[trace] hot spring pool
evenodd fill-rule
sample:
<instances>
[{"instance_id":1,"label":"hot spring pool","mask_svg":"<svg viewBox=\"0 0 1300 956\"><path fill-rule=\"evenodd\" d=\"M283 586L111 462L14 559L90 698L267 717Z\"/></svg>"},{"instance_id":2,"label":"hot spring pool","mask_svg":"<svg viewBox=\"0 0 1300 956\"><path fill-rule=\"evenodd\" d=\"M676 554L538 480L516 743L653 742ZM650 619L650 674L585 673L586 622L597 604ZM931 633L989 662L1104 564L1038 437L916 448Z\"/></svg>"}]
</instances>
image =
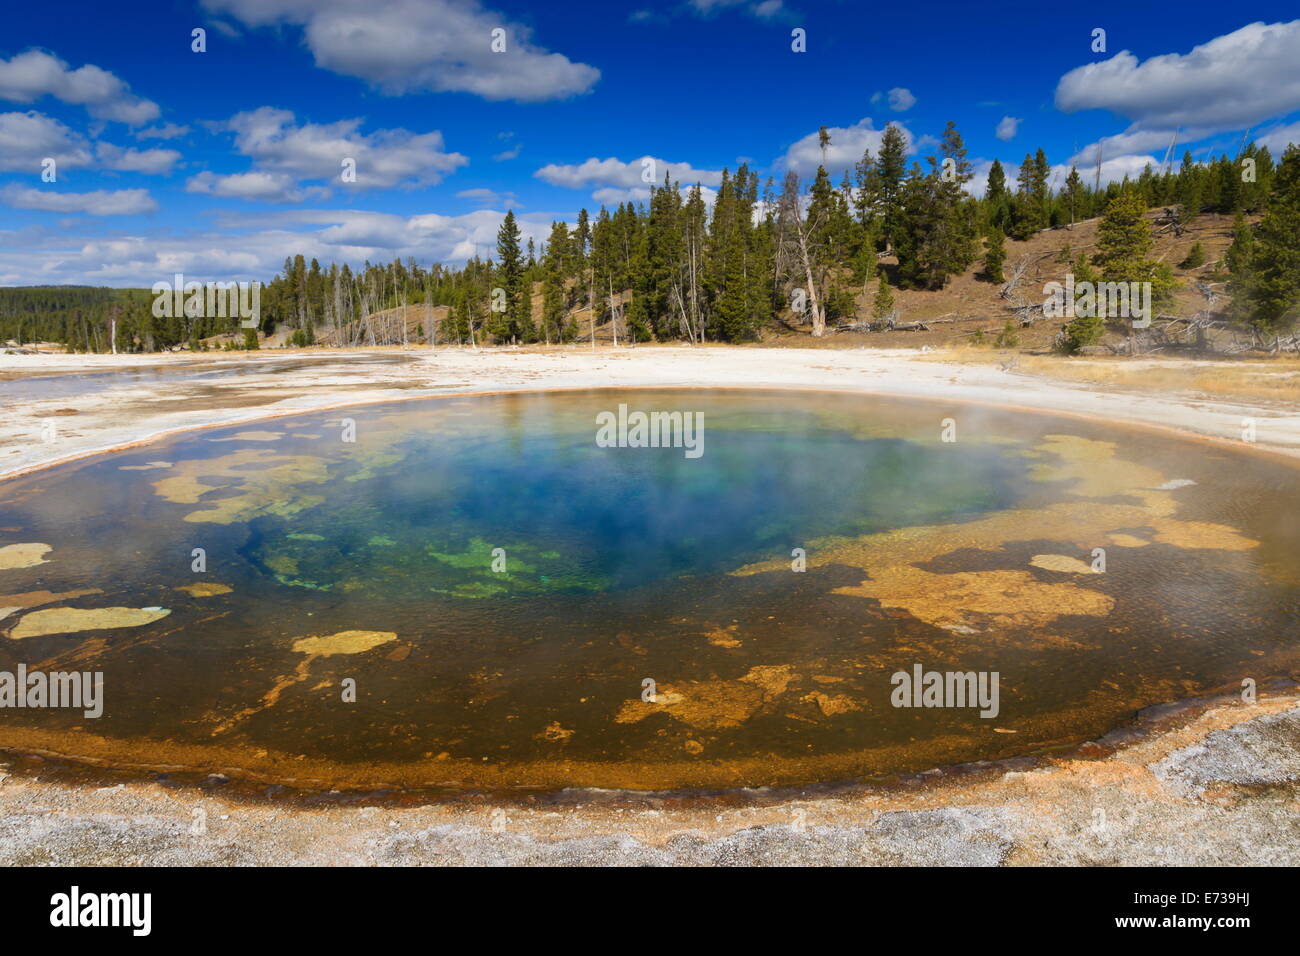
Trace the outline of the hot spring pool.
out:
<instances>
[{"instance_id":1,"label":"hot spring pool","mask_svg":"<svg viewBox=\"0 0 1300 956\"><path fill-rule=\"evenodd\" d=\"M819 393L659 391L560 392L419 400L207 430L0 484L0 671L103 673L103 712L10 706L0 711L0 747L115 767L234 775L254 781L324 789L715 788L869 779L976 760L1046 752L1101 735L1147 705L1294 673L1300 626L1300 487L1293 467L1217 446L1019 412ZM681 448L600 447L595 417L619 408L702 415L704 454L692 458ZM999 674L997 715L966 707L894 707L895 673L927 671Z\"/></svg>"}]
</instances>

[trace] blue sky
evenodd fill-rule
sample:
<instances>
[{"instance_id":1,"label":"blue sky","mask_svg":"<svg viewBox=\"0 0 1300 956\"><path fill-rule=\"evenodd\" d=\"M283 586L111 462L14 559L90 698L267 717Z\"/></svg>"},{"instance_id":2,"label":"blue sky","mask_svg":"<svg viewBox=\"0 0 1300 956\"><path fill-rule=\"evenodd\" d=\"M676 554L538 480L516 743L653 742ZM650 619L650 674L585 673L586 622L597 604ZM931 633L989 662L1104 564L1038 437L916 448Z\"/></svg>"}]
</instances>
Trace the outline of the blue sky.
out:
<instances>
[{"instance_id":1,"label":"blue sky","mask_svg":"<svg viewBox=\"0 0 1300 956\"><path fill-rule=\"evenodd\" d=\"M981 175L995 156L1010 169L1040 145L1063 173L1074 156L1090 168L1100 139L1108 180L1161 160L1175 130L1197 158L1236 149L1245 128L1275 149L1300 136L1300 26L1294 3L1135 3L877 4L796 0L689 0L667 4L461 0L199 0L119 5L100 2L9 5L0 50L0 284L69 283L148 286L183 271L190 280L269 278L290 253L358 263L411 256L427 263L490 253L501 217L510 206L540 242L553 220L644 195L643 159L653 159L655 175L716 186L721 170L747 160L765 176L815 169L817 127L830 127L833 176L877 142L887 122L898 122L922 158L950 118L957 123ZM206 30L206 52L191 51L195 28ZM1106 30L1106 52L1092 51L1094 28ZM791 50L794 29L806 31L806 53ZM340 178L346 159L356 161L355 183ZM55 160L55 181L41 179L44 159ZM496 28L504 30L505 52L491 50Z\"/></svg>"}]
</instances>

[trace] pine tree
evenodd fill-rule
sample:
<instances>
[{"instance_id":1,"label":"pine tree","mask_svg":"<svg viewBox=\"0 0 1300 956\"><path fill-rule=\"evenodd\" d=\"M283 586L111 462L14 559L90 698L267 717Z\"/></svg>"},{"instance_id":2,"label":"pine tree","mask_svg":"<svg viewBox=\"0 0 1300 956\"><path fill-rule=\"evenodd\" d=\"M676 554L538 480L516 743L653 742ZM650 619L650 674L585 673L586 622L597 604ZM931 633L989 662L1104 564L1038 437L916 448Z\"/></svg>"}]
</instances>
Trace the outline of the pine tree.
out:
<instances>
[{"instance_id":1,"label":"pine tree","mask_svg":"<svg viewBox=\"0 0 1300 956\"><path fill-rule=\"evenodd\" d=\"M990 229L995 228L1004 233L1011 227L1011 202L1006 187L1005 171L999 160L995 159L989 171L984 198L987 225Z\"/></svg>"},{"instance_id":2,"label":"pine tree","mask_svg":"<svg viewBox=\"0 0 1300 956\"><path fill-rule=\"evenodd\" d=\"M1171 296L1174 283L1170 267L1147 258L1155 244L1152 230L1145 217L1146 204L1135 188L1122 193L1110 202L1099 228L1098 250L1091 261L1101 270L1101 280L1108 282L1152 282L1152 304L1166 304Z\"/></svg>"},{"instance_id":3,"label":"pine tree","mask_svg":"<svg viewBox=\"0 0 1300 956\"><path fill-rule=\"evenodd\" d=\"M677 325L672 304L672 289L684 252L684 239L680 222L682 202L679 186L670 182L666 173L662 187L652 190L649 206L649 214L645 224L645 272L639 285L644 301L647 328L657 338L667 338Z\"/></svg>"},{"instance_id":4,"label":"pine tree","mask_svg":"<svg viewBox=\"0 0 1300 956\"><path fill-rule=\"evenodd\" d=\"M1295 327L1300 314L1300 146L1293 144L1287 148L1273 177L1267 210L1252 234L1240 216L1237 221L1236 237L1228 255L1228 263L1233 276L1228 289L1233 296L1233 314L1267 335L1286 333Z\"/></svg>"},{"instance_id":5,"label":"pine tree","mask_svg":"<svg viewBox=\"0 0 1300 956\"><path fill-rule=\"evenodd\" d=\"M570 275L575 281L575 298L580 305L589 301L590 290L586 280L591 244L591 224L587 210L583 207L579 212L572 238L572 266Z\"/></svg>"},{"instance_id":6,"label":"pine tree","mask_svg":"<svg viewBox=\"0 0 1300 956\"><path fill-rule=\"evenodd\" d=\"M1183 269L1194 269L1204 264L1205 260L1205 253L1203 245L1200 241L1196 241L1189 250L1187 254L1178 266Z\"/></svg>"},{"instance_id":7,"label":"pine tree","mask_svg":"<svg viewBox=\"0 0 1300 956\"><path fill-rule=\"evenodd\" d=\"M508 210L498 231L497 244L498 268L498 286L504 293L505 310L501 312L494 312L493 326L489 331L500 340L514 342L527 341L531 336L532 329L530 297L525 294L524 281L524 263L522 259L520 241L521 235L513 210Z\"/></svg>"},{"instance_id":8,"label":"pine tree","mask_svg":"<svg viewBox=\"0 0 1300 956\"><path fill-rule=\"evenodd\" d=\"M1040 148L1035 155L1026 154L1017 176L1017 192L1014 211L1014 234L1017 239L1026 240L1037 231L1047 227L1049 223L1048 203L1050 198L1048 192L1048 177L1050 169L1045 152Z\"/></svg>"},{"instance_id":9,"label":"pine tree","mask_svg":"<svg viewBox=\"0 0 1300 956\"><path fill-rule=\"evenodd\" d=\"M993 283L1002 283L1006 281L1003 270L1006 258L1005 238L1000 228L994 226L989 236L983 263L983 275L986 281Z\"/></svg>"},{"instance_id":10,"label":"pine tree","mask_svg":"<svg viewBox=\"0 0 1300 956\"><path fill-rule=\"evenodd\" d=\"M565 292L565 281L569 273L570 238L566 224L560 221L552 222L552 229L547 241L545 258L543 264L543 296L542 337L548 343L565 341L570 335L571 329L566 321L567 315Z\"/></svg>"},{"instance_id":11,"label":"pine tree","mask_svg":"<svg viewBox=\"0 0 1300 956\"><path fill-rule=\"evenodd\" d=\"M1275 169L1270 152L1267 148L1251 142L1242 152L1237 164L1240 208L1247 213L1261 211L1266 207L1271 190ZM1251 168L1253 162L1253 179L1246 179L1246 171Z\"/></svg>"},{"instance_id":12,"label":"pine tree","mask_svg":"<svg viewBox=\"0 0 1300 956\"><path fill-rule=\"evenodd\" d=\"M1067 352L1076 352L1081 348L1099 343L1105 334L1105 319L1096 313L1084 316L1077 316L1067 323L1064 330L1064 347Z\"/></svg>"},{"instance_id":13,"label":"pine tree","mask_svg":"<svg viewBox=\"0 0 1300 956\"><path fill-rule=\"evenodd\" d=\"M752 338L764 313L765 304L758 299L751 272L766 269L768 264L755 261L755 239L752 219L758 178L743 164L733 180L725 170L714 206L706 258L706 282L710 286L711 322L714 333L724 340L737 341ZM820 271L811 214L805 222L796 204L792 219L784 219L792 212L784 196L781 205L788 242L781 259L781 267L807 279L796 279L803 284L813 284ZM814 284L808 293L814 316L814 334L820 334L816 323L824 320L823 303L819 297L820 287ZM797 195L798 178L792 174Z\"/></svg>"},{"instance_id":14,"label":"pine tree","mask_svg":"<svg viewBox=\"0 0 1300 956\"><path fill-rule=\"evenodd\" d=\"M938 228L923 240L922 249L928 263L930 288L942 288L949 276L963 272L976 258L978 249L974 203L965 192L965 186L972 178L972 170L962 138L953 122L949 120L941 140L941 152L943 159L935 187L939 213Z\"/></svg>"},{"instance_id":15,"label":"pine tree","mask_svg":"<svg viewBox=\"0 0 1300 956\"><path fill-rule=\"evenodd\" d=\"M1200 213L1202 206L1200 170L1193 161L1190 151L1186 151L1182 160L1175 187L1175 197L1179 207L1178 218L1179 225L1185 225Z\"/></svg>"},{"instance_id":16,"label":"pine tree","mask_svg":"<svg viewBox=\"0 0 1300 956\"><path fill-rule=\"evenodd\" d=\"M881 150L876 165L883 236L888 250L897 241L902 213L902 187L906 166L906 140L902 131L895 123L889 123L882 138Z\"/></svg>"},{"instance_id":17,"label":"pine tree","mask_svg":"<svg viewBox=\"0 0 1300 956\"><path fill-rule=\"evenodd\" d=\"M1073 226L1076 221L1076 215L1082 211L1082 204L1084 196L1084 188L1082 180L1076 167L1072 166L1065 183L1065 199L1069 209L1070 219L1070 225Z\"/></svg>"},{"instance_id":18,"label":"pine tree","mask_svg":"<svg viewBox=\"0 0 1300 956\"><path fill-rule=\"evenodd\" d=\"M899 285L931 289L942 289L950 275L964 271L977 258L978 248L974 202L964 193L964 186L971 178L971 169L961 137L954 124L949 121L941 143L942 162L930 156L931 172L924 176L915 164L903 189L903 209L897 242Z\"/></svg>"},{"instance_id":19,"label":"pine tree","mask_svg":"<svg viewBox=\"0 0 1300 956\"><path fill-rule=\"evenodd\" d=\"M1019 337L1017 328L1013 320L1008 318L1005 323L1003 328L998 334L994 342L995 347L1001 349L1007 349L1019 347Z\"/></svg>"},{"instance_id":20,"label":"pine tree","mask_svg":"<svg viewBox=\"0 0 1300 956\"><path fill-rule=\"evenodd\" d=\"M878 206L881 198L880 173L871 152L868 148L855 166L855 183L854 208L859 225L864 232L876 232Z\"/></svg>"},{"instance_id":21,"label":"pine tree","mask_svg":"<svg viewBox=\"0 0 1300 956\"><path fill-rule=\"evenodd\" d=\"M887 281L885 274L881 272L879 278L878 288L873 299L873 317L878 320L885 319L892 315L895 310L895 301Z\"/></svg>"}]
</instances>

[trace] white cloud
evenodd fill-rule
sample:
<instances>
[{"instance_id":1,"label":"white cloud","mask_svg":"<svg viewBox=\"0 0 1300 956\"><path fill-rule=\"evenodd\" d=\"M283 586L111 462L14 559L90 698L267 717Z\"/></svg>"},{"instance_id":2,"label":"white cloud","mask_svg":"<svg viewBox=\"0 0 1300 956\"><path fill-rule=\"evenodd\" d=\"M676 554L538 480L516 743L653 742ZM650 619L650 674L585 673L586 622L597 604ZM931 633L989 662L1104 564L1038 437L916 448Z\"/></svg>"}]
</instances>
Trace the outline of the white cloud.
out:
<instances>
[{"instance_id":1,"label":"white cloud","mask_svg":"<svg viewBox=\"0 0 1300 956\"><path fill-rule=\"evenodd\" d=\"M1268 148L1276 161L1280 158L1289 144L1300 144L1300 121L1283 126L1279 126L1264 130L1254 138L1257 144Z\"/></svg>"},{"instance_id":2,"label":"white cloud","mask_svg":"<svg viewBox=\"0 0 1300 956\"><path fill-rule=\"evenodd\" d=\"M503 208L523 208L512 192L500 193L488 188L473 188L460 191L456 193L457 198L467 199L483 206L499 206Z\"/></svg>"},{"instance_id":3,"label":"white cloud","mask_svg":"<svg viewBox=\"0 0 1300 956\"><path fill-rule=\"evenodd\" d=\"M24 113L14 112L0 114L0 171L40 173L44 158L53 158L59 170L90 166L92 161L92 154L85 140L59 121L34 111Z\"/></svg>"},{"instance_id":4,"label":"white cloud","mask_svg":"<svg viewBox=\"0 0 1300 956\"><path fill-rule=\"evenodd\" d=\"M0 114L0 170L39 174L45 158L55 159L57 173L64 170L97 166L102 169L167 175L182 156L174 150L156 149L141 150L121 147L105 141L92 143L57 120L35 111Z\"/></svg>"},{"instance_id":5,"label":"white cloud","mask_svg":"<svg viewBox=\"0 0 1300 956\"><path fill-rule=\"evenodd\" d=\"M870 101L873 105L878 105L883 101L887 102L890 109L896 112L903 112L911 108L916 102L916 98L909 89L896 87L886 93L878 91L871 96Z\"/></svg>"},{"instance_id":6,"label":"white cloud","mask_svg":"<svg viewBox=\"0 0 1300 956\"><path fill-rule=\"evenodd\" d=\"M123 148L107 142L98 142L96 146L96 158L102 167L110 170L139 172L154 175L170 173L175 165L181 158L181 154L175 150L163 149L152 149L142 150L130 148Z\"/></svg>"},{"instance_id":7,"label":"white cloud","mask_svg":"<svg viewBox=\"0 0 1300 956\"><path fill-rule=\"evenodd\" d=\"M1208 130L1181 130L1131 131L1105 137L1080 149L1069 161L1082 165L1095 165L1099 145L1103 158L1110 156L1120 156L1159 150L1162 156L1167 151L1177 131L1177 144L1188 144L1209 135Z\"/></svg>"},{"instance_id":8,"label":"white cloud","mask_svg":"<svg viewBox=\"0 0 1300 956\"><path fill-rule=\"evenodd\" d=\"M84 106L90 115L98 119L119 122L134 126L149 122L158 117L159 109L155 103L132 94L127 84L112 73L90 64L74 70L64 61L46 52L32 49L6 60L0 58L0 99L23 103L31 103L47 95L69 104Z\"/></svg>"},{"instance_id":9,"label":"white cloud","mask_svg":"<svg viewBox=\"0 0 1300 956\"><path fill-rule=\"evenodd\" d=\"M718 186L721 181L721 171L699 170L686 163L677 163L645 156L628 162L612 158L602 160L592 157L579 164L562 165L550 164L536 171L534 176L553 185L573 189L599 187L593 194L594 200L608 205L622 202L648 199L650 185L661 186L665 177L686 187L698 183L709 186ZM649 177L649 181L643 178L643 173Z\"/></svg>"},{"instance_id":10,"label":"white cloud","mask_svg":"<svg viewBox=\"0 0 1300 956\"><path fill-rule=\"evenodd\" d=\"M417 186L438 184L446 174L469 162L462 154L443 152L444 142L440 131L418 134L401 129L382 129L366 135L358 132L361 119L348 119L329 124L293 125L294 116L290 111L265 107L235 115L227 126L236 133L236 148L264 168L283 171L305 179L338 179L345 157L356 161L356 188L387 188L399 185Z\"/></svg>"},{"instance_id":11,"label":"white cloud","mask_svg":"<svg viewBox=\"0 0 1300 956\"><path fill-rule=\"evenodd\" d=\"M1143 154L1129 154L1107 158L1103 156L1101 167L1100 183L1103 187L1113 182L1121 182L1125 177L1136 179L1147 165L1157 168L1160 161L1152 156ZM1052 165L1050 181L1054 184L1053 188L1058 190L1063 187L1071 167L1066 164ZM1097 170L1095 157L1091 165L1077 164L1078 173L1085 183L1092 184L1096 181ZM1008 177L1014 179L1009 171Z\"/></svg>"},{"instance_id":12,"label":"white cloud","mask_svg":"<svg viewBox=\"0 0 1300 956\"><path fill-rule=\"evenodd\" d=\"M891 110L898 112L904 112L911 108L917 102L915 97L907 88L893 88L887 93L888 103Z\"/></svg>"},{"instance_id":13,"label":"white cloud","mask_svg":"<svg viewBox=\"0 0 1300 956\"><path fill-rule=\"evenodd\" d=\"M168 122L158 126L151 126L136 131L132 134L138 139L146 139L150 138L168 140L190 133L190 127L186 125L179 125Z\"/></svg>"},{"instance_id":14,"label":"white cloud","mask_svg":"<svg viewBox=\"0 0 1300 956\"><path fill-rule=\"evenodd\" d=\"M301 188L292 176L286 172L256 171L225 175L218 175L208 171L201 172L188 181L185 188L187 192L254 201L298 203L309 197L323 198L329 195L329 190L322 187Z\"/></svg>"},{"instance_id":15,"label":"white cloud","mask_svg":"<svg viewBox=\"0 0 1300 956\"><path fill-rule=\"evenodd\" d=\"M786 11L782 0L761 0L761 2L754 4L750 9L751 13L756 17L760 19L772 19L785 13Z\"/></svg>"},{"instance_id":16,"label":"white cloud","mask_svg":"<svg viewBox=\"0 0 1300 956\"><path fill-rule=\"evenodd\" d=\"M826 165L833 178L845 169L852 169L861 158L865 150L870 149L873 154L878 156L884 133L884 129L875 129L871 118L865 118L848 128L830 127L827 131L832 139L826 153ZM819 132L815 131L806 135L789 147L784 156L777 160L777 165L804 174L814 172L822 161ZM922 143L914 143L911 133L900 124L896 124L903 134L909 155Z\"/></svg>"},{"instance_id":17,"label":"white cloud","mask_svg":"<svg viewBox=\"0 0 1300 956\"><path fill-rule=\"evenodd\" d=\"M1007 115L1003 117L997 126L995 134L998 139L1004 141L1009 141L1017 135L1019 124L1024 120Z\"/></svg>"},{"instance_id":18,"label":"white cloud","mask_svg":"<svg viewBox=\"0 0 1300 956\"><path fill-rule=\"evenodd\" d=\"M592 198L603 206L615 206L625 203L647 202L650 198L651 193L649 187L632 187L624 188L605 187L595 190L592 194Z\"/></svg>"},{"instance_id":19,"label":"white cloud","mask_svg":"<svg viewBox=\"0 0 1300 956\"><path fill-rule=\"evenodd\" d=\"M290 24L303 27L304 40L320 68L361 79L392 95L416 92L468 92L489 100L546 101L588 92L600 77L599 70L532 44L530 29L483 8L477 0L202 0L207 10L226 13L250 27ZM492 52L492 30L505 29L506 52Z\"/></svg>"},{"instance_id":20,"label":"white cloud","mask_svg":"<svg viewBox=\"0 0 1300 956\"><path fill-rule=\"evenodd\" d=\"M690 0L689 9L701 16L711 16L724 10L743 7L747 13L759 19L770 20L788 12L782 0L761 0L754 2L747 0ZM632 19L642 21L651 19L654 15L648 10L642 10L632 14Z\"/></svg>"},{"instance_id":21,"label":"white cloud","mask_svg":"<svg viewBox=\"0 0 1300 956\"><path fill-rule=\"evenodd\" d=\"M1126 49L1108 60L1079 67L1062 76L1054 98L1058 108L1066 112L1103 108L1131 120L1128 132L1159 131L1166 143L1172 131L1180 127L1209 133L1246 127L1300 108L1300 20L1275 24L1253 23L1196 47L1186 54L1157 55L1141 62Z\"/></svg>"},{"instance_id":22,"label":"white cloud","mask_svg":"<svg viewBox=\"0 0 1300 956\"><path fill-rule=\"evenodd\" d=\"M263 201L298 202L309 196L323 195L324 186L304 188L300 180L316 180L350 190L434 185L469 160L461 154L444 152L443 136L437 131L418 135L402 129L381 129L367 135L358 131L361 119L348 119L329 124L294 125L294 113L266 106L236 115L220 127L235 133L236 150L254 161L254 169L233 175L199 174L187 182L187 191ZM355 162L355 182L344 182L341 176L345 159Z\"/></svg>"},{"instance_id":23,"label":"white cloud","mask_svg":"<svg viewBox=\"0 0 1300 956\"><path fill-rule=\"evenodd\" d=\"M68 214L86 214L95 216L126 215L153 212L157 210L157 205L145 189L104 190L82 193L67 193L44 189L22 187L15 184L11 184L0 192L0 199L13 208L46 211Z\"/></svg>"},{"instance_id":24,"label":"white cloud","mask_svg":"<svg viewBox=\"0 0 1300 956\"><path fill-rule=\"evenodd\" d=\"M224 36L233 39L241 36L240 31L233 25L219 19L214 18L209 21L213 27L215 29Z\"/></svg>"},{"instance_id":25,"label":"white cloud","mask_svg":"<svg viewBox=\"0 0 1300 956\"><path fill-rule=\"evenodd\" d=\"M421 214L408 217L362 211L297 209L256 217L263 227L239 232L202 231L155 235L78 236L55 230L0 231L0 274L9 284L78 283L144 287L180 272L199 281L266 281L280 269L286 256L300 254L323 262L346 262L358 269L365 260L384 261L411 256L421 262L461 263L471 255L495 256L496 235L505 212L498 210L479 210L460 216ZM544 242L555 214L518 217L524 241Z\"/></svg>"},{"instance_id":26,"label":"white cloud","mask_svg":"<svg viewBox=\"0 0 1300 956\"><path fill-rule=\"evenodd\" d=\"M522 144L516 144L516 145L493 156L493 161L504 161L517 158L522 149Z\"/></svg>"}]
</instances>

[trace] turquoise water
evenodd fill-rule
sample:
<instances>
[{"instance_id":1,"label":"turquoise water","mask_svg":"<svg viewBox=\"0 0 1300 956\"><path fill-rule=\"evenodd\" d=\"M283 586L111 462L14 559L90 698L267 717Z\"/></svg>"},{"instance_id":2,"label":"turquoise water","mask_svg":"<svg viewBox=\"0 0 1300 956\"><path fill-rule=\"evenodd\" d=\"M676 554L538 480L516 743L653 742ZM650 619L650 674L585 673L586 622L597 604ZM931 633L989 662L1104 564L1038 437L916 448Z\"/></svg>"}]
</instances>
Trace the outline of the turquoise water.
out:
<instances>
[{"instance_id":1,"label":"turquoise water","mask_svg":"<svg viewBox=\"0 0 1300 956\"><path fill-rule=\"evenodd\" d=\"M325 501L296 518L254 521L243 555L287 585L324 590L347 586L370 596L400 598L414 588L461 596L620 591L679 576L718 574L826 535L864 534L900 525L946 520L1007 505L1024 483L1025 463L986 446L954 460L940 449L895 437L860 439L796 412L780 412L755 422L711 412L706 419L726 437L708 444L700 459L672 449L596 447L588 415L553 415L549 428L486 416L467 429L429 431L384 446L402 459L363 481L351 481L365 466L333 483ZM504 571L493 568L492 551L504 550ZM287 557L296 570L277 571Z\"/></svg>"}]
</instances>

